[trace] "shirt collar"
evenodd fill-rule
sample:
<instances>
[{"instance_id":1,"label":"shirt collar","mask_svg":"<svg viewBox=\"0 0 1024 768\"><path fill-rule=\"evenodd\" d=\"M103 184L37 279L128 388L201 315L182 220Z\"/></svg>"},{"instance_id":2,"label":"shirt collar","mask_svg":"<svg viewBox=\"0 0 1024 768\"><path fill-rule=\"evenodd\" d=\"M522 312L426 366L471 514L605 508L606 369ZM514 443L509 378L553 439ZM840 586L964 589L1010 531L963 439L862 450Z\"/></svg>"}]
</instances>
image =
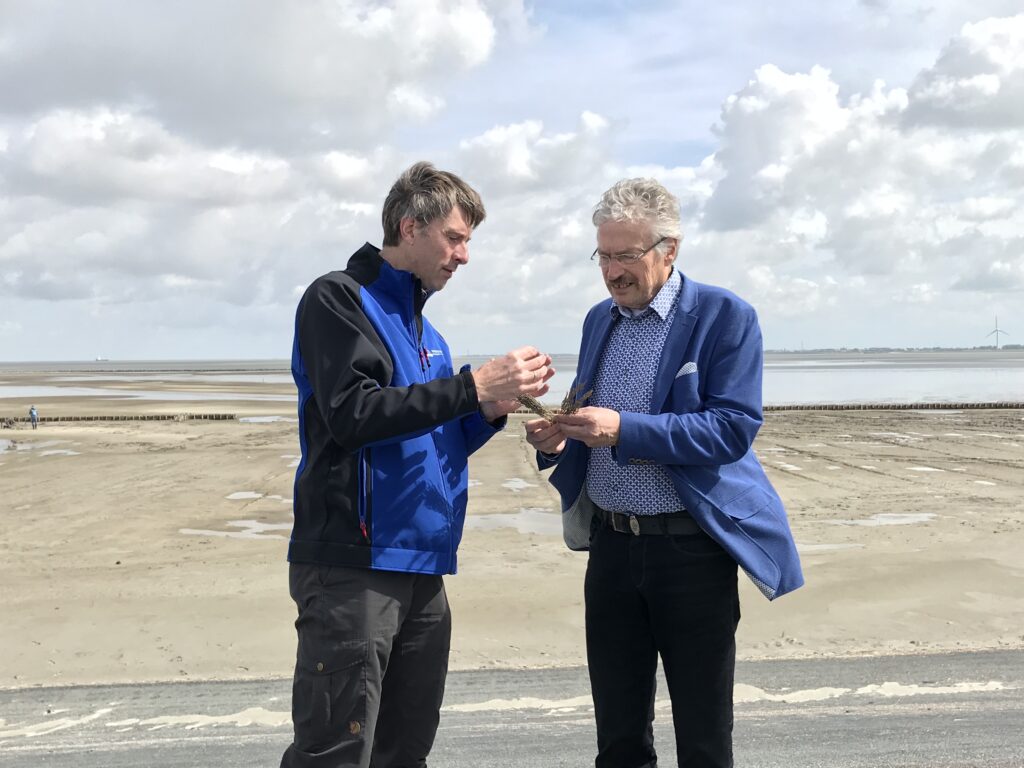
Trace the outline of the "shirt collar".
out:
<instances>
[{"instance_id":1,"label":"shirt collar","mask_svg":"<svg viewBox=\"0 0 1024 768\"><path fill-rule=\"evenodd\" d=\"M651 310L663 321L667 318L676 302L682 287L682 279L680 273L673 267L668 278L665 283L648 306L642 309L635 310L612 303L610 311L613 316L617 313L628 318L638 318L643 316Z\"/></svg>"}]
</instances>

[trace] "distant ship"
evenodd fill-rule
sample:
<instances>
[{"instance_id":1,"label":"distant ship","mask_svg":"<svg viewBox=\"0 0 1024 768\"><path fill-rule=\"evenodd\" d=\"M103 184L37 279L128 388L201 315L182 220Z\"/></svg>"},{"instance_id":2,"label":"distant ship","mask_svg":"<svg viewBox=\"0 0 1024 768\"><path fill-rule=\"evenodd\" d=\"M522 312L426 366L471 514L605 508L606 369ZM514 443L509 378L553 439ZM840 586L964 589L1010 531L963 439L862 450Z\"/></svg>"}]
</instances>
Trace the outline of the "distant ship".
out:
<instances>
[{"instance_id":1,"label":"distant ship","mask_svg":"<svg viewBox=\"0 0 1024 768\"><path fill-rule=\"evenodd\" d=\"M109 358L103 357L96 357L94 360L97 362L104 362L109 361Z\"/></svg>"}]
</instances>

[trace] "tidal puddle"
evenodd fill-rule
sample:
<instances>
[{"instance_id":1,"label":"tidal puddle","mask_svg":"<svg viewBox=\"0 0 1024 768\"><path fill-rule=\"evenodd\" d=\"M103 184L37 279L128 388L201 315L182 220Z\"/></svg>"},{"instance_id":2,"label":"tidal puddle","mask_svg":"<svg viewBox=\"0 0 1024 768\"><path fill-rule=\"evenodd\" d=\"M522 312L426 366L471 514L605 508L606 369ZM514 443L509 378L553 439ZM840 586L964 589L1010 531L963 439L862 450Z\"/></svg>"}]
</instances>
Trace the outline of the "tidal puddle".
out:
<instances>
[{"instance_id":1,"label":"tidal puddle","mask_svg":"<svg viewBox=\"0 0 1024 768\"><path fill-rule=\"evenodd\" d=\"M553 512L548 508L532 508L521 508L517 513L501 513L477 515L467 515L465 525L466 529L481 530L495 530L501 528L513 528L523 534L562 535L561 515Z\"/></svg>"},{"instance_id":2,"label":"tidal puddle","mask_svg":"<svg viewBox=\"0 0 1024 768\"><path fill-rule=\"evenodd\" d=\"M938 516L934 513L880 513L865 519L853 520L838 520L824 521L830 524L848 526L861 526L870 527L900 525L908 525L929 522Z\"/></svg>"},{"instance_id":3,"label":"tidal puddle","mask_svg":"<svg viewBox=\"0 0 1024 768\"><path fill-rule=\"evenodd\" d=\"M52 448L54 446L68 443L70 441L62 440L55 440L38 442L34 443L30 442L20 442L12 440L4 439L0 441L0 453L29 451Z\"/></svg>"},{"instance_id":4,"label":"tidal puddle","mask_svg":"<svg viewBox=\"0 0 1024 768\"><path fill-rule=\"evenodd\" d=\"M834 544L807 544L797 543L797 549L800 554L810 554L822 552L847 550L852 549L863 548L863 544L852 543Z\"/></svg>"},{"instance_id":5,"label":"tidal puddle","mask_svg":"<svg viewBox=\"0 0 1024 768\"><path fill-rule=\"evenodd\" d=\"M539 487L535 484L531 483L517 477L509 479L502 483L502 486L511 490L515 493L517 493L528 488L532 488Z\"/></svg>"},{"instance_id":6,"label":"tidal puddle","mask_svg":"<svg viewBox=\"0 0 1024 768\"><path fill-rule=\"evenodd\" d=\"M243 529L236 531L219 531L199 529L180 528L179 532L186 535L211 536L215 537L249 539L278 539L287 540L288 536L269 532L276 531L291 531L292 523L263 523L252 520L227 521L227 526Z\"/></svg>"},{"instance_id":7,"label":"tidal puddle","mask_svg":"<svg viewBox=\"0 0 1024 768\"><path fill-rule=\"evenodd\" d=\"M162 373L160 374L141 374L125 375L111 374L56 376L50 377L48 381L73 381L77 382L108 381L126 382L143 381L210 382L227 383L257 383L280 384L294 384L291 374L281 373L247 374L207 374L185 373Z\"/></svg>"},{"instance_id":8,"label":"tidal puddle","mask_svg":"<svg viewBox=\"0 0 1024 768\"><path fill-rule=\"evenodd\" d=\"M296 394L282 395L257 393L216 391L212 392L196 392L169 390L161 391L121 389L112 388L108 389L79 387L41 386L0 386L0 398L26 398L37 399L53 397L92 397L113 400L203 401L249 401L272 402L296 402Z\"/></svg>"}]
</instances>

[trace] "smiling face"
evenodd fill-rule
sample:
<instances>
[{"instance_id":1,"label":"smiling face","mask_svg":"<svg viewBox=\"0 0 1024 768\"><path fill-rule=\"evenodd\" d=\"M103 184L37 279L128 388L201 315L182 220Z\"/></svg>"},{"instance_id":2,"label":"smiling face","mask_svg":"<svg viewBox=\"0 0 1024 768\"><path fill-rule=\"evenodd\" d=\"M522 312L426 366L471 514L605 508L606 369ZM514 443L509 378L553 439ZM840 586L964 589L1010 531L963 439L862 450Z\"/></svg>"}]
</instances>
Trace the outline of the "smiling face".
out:
<instances>
[{"instance_id":1,"label":"smiling face","mask_svg":"<svg viewBox=\"0 0 1024 768\"><path fill-rule=\"evenodd\" d=\"M410 218L402 219L401 226L402 242L408 249L408 269L419 278L425 290L435 292L444 288L459 266L469 262L468 245L472 232L461 209L457 205L445 219L433 221L426 225L420 225Z\"/></svg>"},{"instance_id":2,"label":"smiling face","mask_svg":"<svg viewBox=\"0 0 1024 768\"><path fill-rule=\"evenodd\" d=\"M652 249L635 264L623 264L613 258L601 264L602 276L613 300L620 306L632 309L641 309L649 305L668 279L676 256L676 240L666 239L663 245L665 253L661 253L660 249ZM597 248L600 254L614 255L629 253L640 253L651 247L658 238L653 233L650 224L644 221L608 221L597 227Z\"/></svg>"}]
</instances>

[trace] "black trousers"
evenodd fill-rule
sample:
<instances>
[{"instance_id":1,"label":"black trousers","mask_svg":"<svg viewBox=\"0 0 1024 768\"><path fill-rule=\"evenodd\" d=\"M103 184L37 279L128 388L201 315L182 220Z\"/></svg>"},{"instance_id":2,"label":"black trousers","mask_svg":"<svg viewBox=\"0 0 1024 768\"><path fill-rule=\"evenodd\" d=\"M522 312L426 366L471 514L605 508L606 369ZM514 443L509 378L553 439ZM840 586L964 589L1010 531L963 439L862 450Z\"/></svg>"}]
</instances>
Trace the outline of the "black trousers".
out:
<instances>
[{"instance_id":1,"label":"black trousers","mask_svg":"<svg viewBox=\"0 0 1024 768\"><path fill-rule=\"evenodd\" d=\"M283 768L424 768L437 730L447 671L451 630L451 616L442 577L354 568L294 564L290 566L290 592L298 608L298 648L292 700L294 740L282 757Z\"/></svg>"},{"instance_id":2,"label":"black trousers","mask_svg":"<svg viewBox=\"0 0 1024 768\"><path fill-rule=\"evenodd\" d=\"M653 737L653 725L657 660L660 655L670 694L679 768L728 768L732 767L733 688L735 663L735 632L740 618L736 564L718 544L701 532L693 535L633 535L599 527L592 537L585 582L587 656L596 716L598 751L596 768L655 768L657 760Z\"/></svg>"}]
</instances>

